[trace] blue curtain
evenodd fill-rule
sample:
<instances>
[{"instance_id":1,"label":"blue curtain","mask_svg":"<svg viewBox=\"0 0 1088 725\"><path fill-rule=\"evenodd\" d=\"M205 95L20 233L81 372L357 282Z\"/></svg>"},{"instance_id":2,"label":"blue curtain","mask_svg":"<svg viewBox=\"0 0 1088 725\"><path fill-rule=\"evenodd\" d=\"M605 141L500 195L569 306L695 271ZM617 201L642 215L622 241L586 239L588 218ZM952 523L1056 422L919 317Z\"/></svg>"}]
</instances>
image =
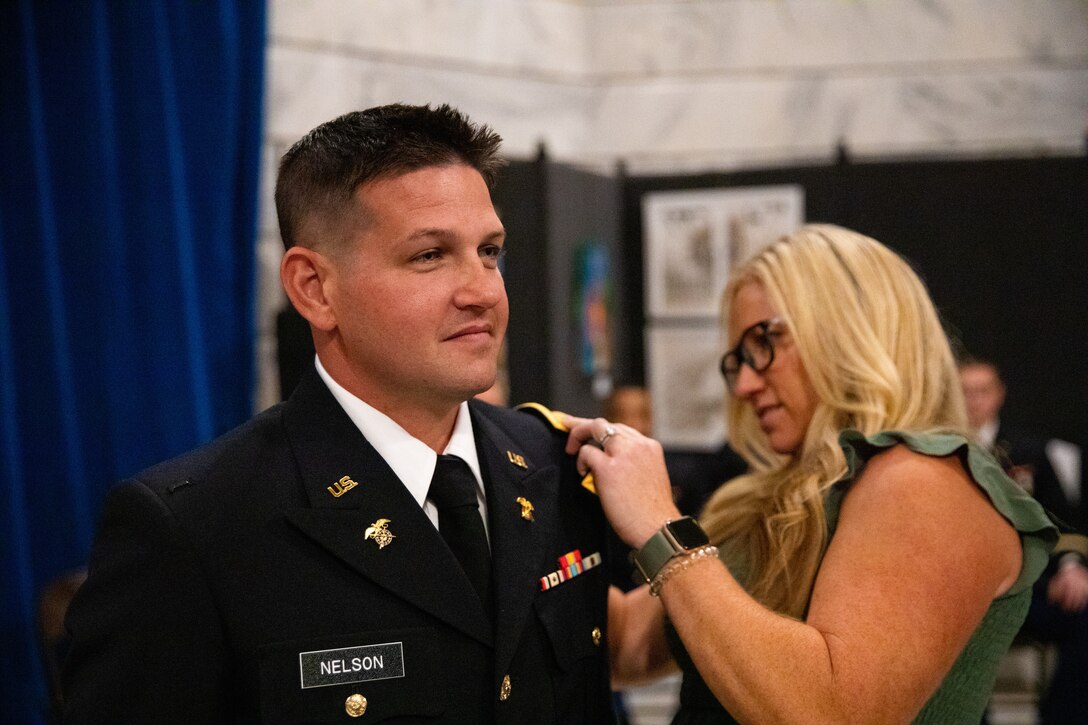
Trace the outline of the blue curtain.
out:
<instances>
[{"instance_id":1,"label":"blue curtain","mask_svg":"<svg viewBox=\"0 0 1088 725\"><path fill-rule=\"evenodd\" d=\"M47 708L46 686L35 635L35 603L43 585L62 572L84 565L106 489L118 479L211 438L250 416L253 381L254 257L266 13L262 2L172 0L72 2L8 1L0 7L0 518L0 723L43 722Z\"/></svg>"}]
</instances>

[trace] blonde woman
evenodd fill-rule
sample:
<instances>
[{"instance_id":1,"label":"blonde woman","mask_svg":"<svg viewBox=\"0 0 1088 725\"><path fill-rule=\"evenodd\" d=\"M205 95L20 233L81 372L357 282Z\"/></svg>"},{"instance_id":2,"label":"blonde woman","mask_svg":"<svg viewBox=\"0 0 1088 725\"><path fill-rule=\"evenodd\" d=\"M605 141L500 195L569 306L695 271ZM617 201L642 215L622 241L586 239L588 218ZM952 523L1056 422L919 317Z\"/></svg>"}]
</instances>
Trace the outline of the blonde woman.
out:
<instances>
[{"instance_id":1,"label":"blonde woman","mask_svg":"<svg viewBox=\"0 0 1088 725\"><path fill-rule=\"evenodd\" d=\"M836 226L810 225L774 244L734 273L723 296L723 319L730 343L721 365L729 391L728 414L733 445L749 462L752 472L718 489L696 522L682 518L672 502L660 444L627 427L600 420L573 419L568 452L578 451L580 468L592 469L605 511L621 539L638 551L637 564L650 586L610 597L608 634L614 676L620 685L652 677L679 665L685 675L676 723L848 723L901 722L978 723L983 712L998 664L1027 612L1032 584L1046 565L1058 532L1039 506L1004 475L991 457L968 440L961 388L950 348L923 284L903 260L873 239Z\"/></svg>"}]
</instances>

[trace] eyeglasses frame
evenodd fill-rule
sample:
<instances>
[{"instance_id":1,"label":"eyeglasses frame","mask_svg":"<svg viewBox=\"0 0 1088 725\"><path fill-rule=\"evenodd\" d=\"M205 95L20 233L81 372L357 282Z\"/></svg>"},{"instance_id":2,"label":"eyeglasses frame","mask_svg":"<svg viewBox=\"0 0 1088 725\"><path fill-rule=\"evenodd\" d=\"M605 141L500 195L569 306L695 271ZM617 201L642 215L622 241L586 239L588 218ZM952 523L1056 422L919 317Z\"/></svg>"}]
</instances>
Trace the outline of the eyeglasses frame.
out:
<instances>
[{"instance_id":1,"label":"eyeglasses frame","mask_svg":"<svg viewBox=\"0 0 1088 725\"><path fill-rule=\"evenodd\" d=\"M763 373L773 364L775 357L775 346L768 334L770 327L781 324L785 321L779 317L774 317L759 321L748 327L742 332L735 347L725 352L722 356L719 363L719 369L730 392L734 391L736 380L740 373L741 366L748 365L755 373ZM761 367L757 367L751 357L744 349L744 343L750 333L757 328L761 328L761 333L766 340L769 354L766 364ZM731 356L738 361L736 372L732 382L730 382L730 375L726 368L726 362Z\"/></svg>"}]
</instances>

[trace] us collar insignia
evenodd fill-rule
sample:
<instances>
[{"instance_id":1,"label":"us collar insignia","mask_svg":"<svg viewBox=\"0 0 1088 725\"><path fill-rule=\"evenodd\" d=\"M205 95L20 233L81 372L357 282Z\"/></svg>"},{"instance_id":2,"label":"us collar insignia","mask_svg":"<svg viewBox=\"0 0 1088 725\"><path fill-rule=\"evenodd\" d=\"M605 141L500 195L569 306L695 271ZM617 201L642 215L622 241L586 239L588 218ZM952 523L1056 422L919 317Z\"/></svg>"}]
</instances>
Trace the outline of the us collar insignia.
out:
<instances>
[{"instance_id":1,"label":"us collar insignia","mask_svg":"<svg viewBox=\"0 0 1088 725\"><path fill-rule=\"evenodd\" d=\"M534 519L533 513L534 509L533 505L530 501L523 497L517 497L516 502L521 505L521 510L520 514L523 519L527 521L533 521Z\"/></svg>"},{"instance_id":2,"label":"us collar insignia","mask_svg":"<svg viewBox=\"0 0 1088 725\"><path fill-rule=\"evenodd\" d=\"M348 476L345 475L337 482L332 486L328 486L327 489L335 498L339 498L345 493L358 485L358 483L353 480Z\"/></svg>"},{"instance_id":3,"label":"us collar insignia","mask_svg":"<svg viewBox=\"0 0 1088 725\"><path fill-rule=\"evenodd\" d=\"M388 530L387 526L391 521L390 519L380 518L365 530L364 537L365 540L373 540L378 546L381 549L390 544L395 537L393 533Z\"/></svg>"},{"instance_id":4,"label":"us collar insignia","mask_svg":"<svg viewBox=\"0 0 1088 725\"><path fill-rule=\"evenodd\" d=\"M583 558L580 551L576 549L558 558L559 569L540 578L540 588L542 592L580 575L602 563L602 556L598 551Z\"/></svg>"},{"instance_id":5,"label":"us collar insignia","mask_svg":"<svg viewBox=\"0 0 1088 725\"><path fill-rule=\"evenodd\" d=\"M528 468L527 464L523 456L508 450L507 453L509 461L513 464L521 468L526 469Z\"/></svg>"}]
</instances>

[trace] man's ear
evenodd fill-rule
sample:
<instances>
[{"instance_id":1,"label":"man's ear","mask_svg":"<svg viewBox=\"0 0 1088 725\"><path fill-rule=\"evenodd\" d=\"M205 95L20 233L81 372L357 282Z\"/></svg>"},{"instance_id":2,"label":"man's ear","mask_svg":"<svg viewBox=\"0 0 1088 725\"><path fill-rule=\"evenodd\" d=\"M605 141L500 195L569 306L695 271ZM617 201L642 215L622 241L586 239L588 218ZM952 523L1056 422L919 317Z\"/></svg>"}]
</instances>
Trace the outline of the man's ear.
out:
<instances>
[{"instance_id":1,"label":"man's ear","mask_svg":"<svg viewBox=\"0 0 1088 725\"><path fill-rule=\"evenodd\" d=\"M328 297L328 292L332 283L331 277L332 265L329 259L315 250L298 246L291 246L285 253L281 261L280 272L281 282L289 299L298 312L316 329L328 332L335 328L337 324L335 313Z\"/></svg>"}]
</instances>

